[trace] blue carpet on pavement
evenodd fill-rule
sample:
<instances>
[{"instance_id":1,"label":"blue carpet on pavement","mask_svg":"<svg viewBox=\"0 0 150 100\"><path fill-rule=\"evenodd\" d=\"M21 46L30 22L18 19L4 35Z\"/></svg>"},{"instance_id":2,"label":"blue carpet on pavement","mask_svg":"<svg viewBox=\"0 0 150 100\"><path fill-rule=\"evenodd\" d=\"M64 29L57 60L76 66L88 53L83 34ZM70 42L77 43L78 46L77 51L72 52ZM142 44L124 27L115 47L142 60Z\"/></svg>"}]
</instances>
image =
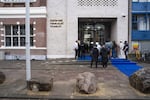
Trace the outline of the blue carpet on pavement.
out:
<instances>
[{"instance_id":1,"label":"blue carpet on pavement","mask_svg":"<svg viewBox=\"0 0 150 100\"><path fill-rule=\"evenodd\" d=\"M117 59L111 59L111 61L112 65L113 65L123 73L127 76L130 77L133 73L142 68L142 67L137 65L136 63L129 60L116 58Z\"/></svg>"},{"instance_id":2,"label":"blue carpet on pavement","mask_svg":"<svg viewBox=\"0 0 150 100\"><path fill-rule=\"evenodd\" d=\"M80 57L76 60L78 61L91 61L91 56L89 55L85 55L87 56ZM101 58L99 58L99 61L101 61Z\"/></svg>"},{"instance_id":3,"label":"blue carpet on pavement","mask_svg":"<svg viewBox=\"0 0 150 100\"><path fill-rule=\"evenodd\" d=\"M78 61L91 61L91 56L89 55L85 55L87 56L79 57L78 56Z\"/></svg>"},{"instance_id":4,"label":"blue carpet on pavement","mask_svg":"<svg viewBox=\"0 0 150 100\"><path fill-rule=\"evenodd\" d=\"M137 65L136 63L129 60L117 58L112 59L110 60L112 64L113 65L119 70L127 76L129 77L130 76L135 72L142 68L142 67ZM81 61L91 61L91 56L89 55L87 55L83 57L80 57L76 60ZM101 58L99 58L99 61L101 61Z\"/></svg>"}]
</instances>

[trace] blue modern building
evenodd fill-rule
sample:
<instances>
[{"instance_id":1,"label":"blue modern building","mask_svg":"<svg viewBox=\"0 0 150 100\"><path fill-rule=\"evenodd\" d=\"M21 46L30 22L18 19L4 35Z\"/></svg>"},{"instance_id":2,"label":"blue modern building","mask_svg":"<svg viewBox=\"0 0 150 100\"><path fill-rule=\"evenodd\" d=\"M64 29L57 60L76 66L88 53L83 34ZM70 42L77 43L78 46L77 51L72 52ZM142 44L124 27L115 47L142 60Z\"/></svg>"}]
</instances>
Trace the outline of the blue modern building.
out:
<instances>
[{"instance_id":1,"label":"blue modern building","mask_svg":"<svg viewBox=\"0 0 150 100\"><path fill-rule=\"evenodd\" d=\"M132 44L136 44L135 43L139 45L139 47L140 51L144 52L146 49L146 51L150 51L150 0L132 0L132 29L131 38Z\"/></svg>"}]
</instances>

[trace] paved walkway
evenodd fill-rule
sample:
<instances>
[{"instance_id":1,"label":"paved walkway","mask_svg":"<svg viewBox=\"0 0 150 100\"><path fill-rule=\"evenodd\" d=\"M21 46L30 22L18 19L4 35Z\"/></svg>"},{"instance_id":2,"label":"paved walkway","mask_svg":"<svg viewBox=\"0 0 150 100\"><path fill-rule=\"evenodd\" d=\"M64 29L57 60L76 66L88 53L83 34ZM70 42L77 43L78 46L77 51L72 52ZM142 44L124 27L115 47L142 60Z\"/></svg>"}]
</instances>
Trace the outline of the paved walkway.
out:
<instances>
[{"instance_id":1,"label":"paved walkway","mask_svg":"<svg viewBox=\"0 0 150 100\"><path fill-rule=\"evenodd\" d=\"M97 68L90 68L89 66L89 62L78 62L72 59L52 59L54 60L40 61L32 61L32 78L42 78L49 79L49 77L53 77L54 79L54 85L52 91L48 92L37 92L37 93L26 90L26 86L25 61L0 61L0 71L1 71L6 75L6 79L4 83L0 85L0 98L11 98L16 99L14 98L25 99L40 99L71 99L110 99L140 99L150 99L150 95L141 93L133 89L129 84L128 77L126 76L110 64L105 70L100 64ZM77 92L75 87L76 85L76 77L79 73L83 73L81 72L91 72L95 74L97 78L98 82L98 91L94 94L86 95L88 94L82 94Z\"/></svg>"}]
</instances>

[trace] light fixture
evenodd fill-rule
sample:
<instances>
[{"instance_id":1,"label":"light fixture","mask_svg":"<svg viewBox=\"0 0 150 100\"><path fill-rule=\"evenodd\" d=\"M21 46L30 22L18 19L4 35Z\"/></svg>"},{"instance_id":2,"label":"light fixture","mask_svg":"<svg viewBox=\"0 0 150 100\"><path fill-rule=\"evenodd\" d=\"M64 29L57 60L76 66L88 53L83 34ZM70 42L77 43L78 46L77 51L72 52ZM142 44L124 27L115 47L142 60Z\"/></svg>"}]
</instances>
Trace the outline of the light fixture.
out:
<instances>
[{"instance_id":1,"label":"light fixture","mask_svg":"<svg viewBox=\"0 0 150 100\"><path fill-rule=\"evenodd\" d=\"M4 31L4 28L0 28L1 31Z\"/></svg>"},{"instance_id":2,"label":"light fixture","mask_svg":"<svg viewBox=\"0 0 150 100\"><path fill-rule=\"evenodd\" d=\"M36 42L36 40L33 40L33 42Z\"/></svg>"},{"instance_id":3,"label":"light fixture","mask_svg":"<svg viewBox=\"0 0 150 100\"><path fill-rule=\"evenodd\" d=\"M3 22L0 22L0 25L3 25Z\"/></svg>"},{"instance_id":4,"label":"light fixture","mask_svg":"<svg viewBox=\"0 0 150 100\"><path fill-rule=\"evenodd\" d=\"M123 12L121 15L122 17L126 17L126 16Z\"/></svg>"},{"instance_id":5,"label":"light fixture","mask_svg":"<svg viewBox=\"0 0 150 100\"><path fill-rule=\"evenodd\" d=\"M36 22L36 21L34 21L33 23L35 26Z\"/></svg>"},{"instance_id":6,"label":"light fixture","mask_svg":"<svg viewBox=\"0 0 150 100\"><path fill-rule=\"evenodd\" d=\"M21 23L18 21L15 23L18 25Z\"/></svg>"},{"instance_id":7,"label":"light fixture","mask_svg":"<svg viewBox=\"0 0 150 100\"><path fill-rule=\"evenodd\" d=\"M102 24L96 24L95 27L95 29L100 30L104 30L105 28L106 27Z\"/></svg>"},{"instance_id":8,"label":"light fixture","mask_svg":"<svg viewBox=\"0 0 150 100\"><path fill-rule=\"evenodd\" d=\"M36 29L37 28L33 28L34 32Z\"/></svg>"},{"instance_id":9,"label":"light fixture","mask_svg":"<svg viewBox=\"0 0 150 100\"><path fill-rule=\"evenodd\" d=\"M84 29L85 27L85 30L87 30L91 29L92 31L93 27L92 25L87 25L89 24L85 25Z\"/></svg>"}]
</instances>

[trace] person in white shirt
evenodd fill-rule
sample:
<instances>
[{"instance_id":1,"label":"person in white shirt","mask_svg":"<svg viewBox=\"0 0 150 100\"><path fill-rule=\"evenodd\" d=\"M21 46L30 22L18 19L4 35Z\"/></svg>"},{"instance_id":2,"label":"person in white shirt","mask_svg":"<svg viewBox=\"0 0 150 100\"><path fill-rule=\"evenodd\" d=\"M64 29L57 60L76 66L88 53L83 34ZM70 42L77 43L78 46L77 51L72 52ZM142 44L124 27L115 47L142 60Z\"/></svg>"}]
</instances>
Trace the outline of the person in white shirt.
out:
<instances>
[{"instance_id":1,"label":"person in white shirt","mask_svg":"<svg viewBox=\"0 0 150 100\"><path fill-rule=\"evenodd\" d=\"M78 45L78 41L76 40L74 45L75 55L75 59L77 59L78 55L78 47L79 49Z\"/></svg>"},{"instance_id":2,"label":"person in white shirt","mask_svg":"<svg viewBox=\"0 0 150 100\"><path fill-rule=\"evenodd\" d=\"M124 46L124 44L121 40L119 46L120 51L119 58L125 58L125 55L123 50Z\"/></svg>"},{"instance_id":3,"label":"person in white shirt","mask_svg":"<svg viewBox=\"0 0 150 100\"><path fill-rule=\"evenodd\" d=\"M97 41L96 43L97 48L99 51L100 54L101 46Z\"/></svg>"}]
</instances>

